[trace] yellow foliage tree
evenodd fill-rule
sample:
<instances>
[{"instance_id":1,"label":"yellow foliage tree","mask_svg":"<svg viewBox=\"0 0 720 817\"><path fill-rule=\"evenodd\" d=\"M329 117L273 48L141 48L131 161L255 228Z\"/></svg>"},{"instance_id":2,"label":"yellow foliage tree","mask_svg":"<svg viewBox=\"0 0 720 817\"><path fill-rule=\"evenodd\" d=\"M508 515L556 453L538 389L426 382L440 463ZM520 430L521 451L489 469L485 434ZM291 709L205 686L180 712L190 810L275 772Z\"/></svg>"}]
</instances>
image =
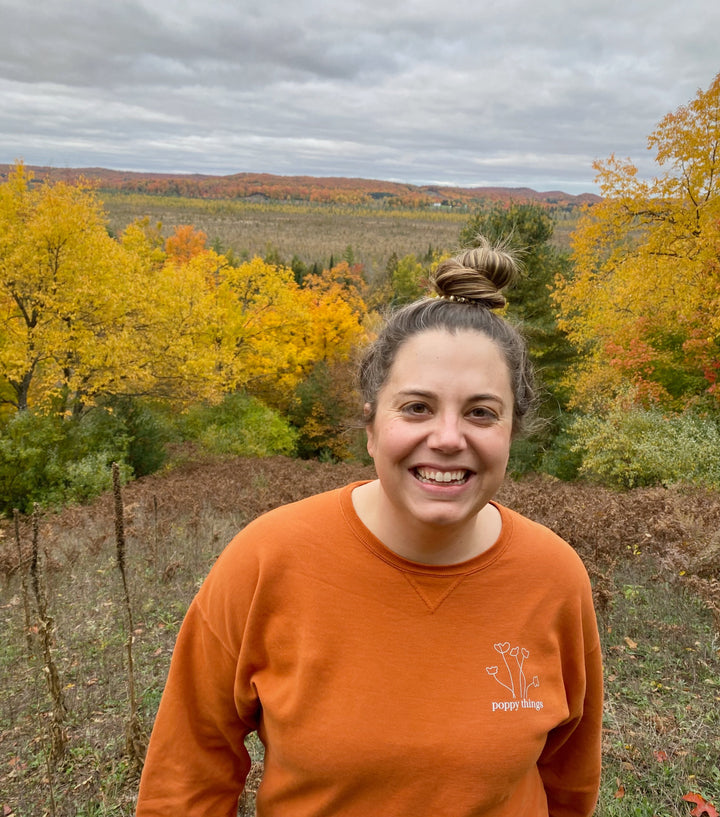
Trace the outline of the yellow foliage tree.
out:
<instances>
[{"instance_id":1,"label":"yellow foliage tree","mask_svg":"<svg viewBox=\"0 0 720 817\"><path fill-rule=\"evenodd\" d=\"M311 367L295 392L293 404L290 408L290 416L300 430L298 449L301 456L329 456L340 460L351 454L353 440L347 435L349 419L355 420L358 403L354 388L354 369L353 352L366 341L368 316L365 298L367 287L361 273L361 267L344 261L317 275L305 276L301 293L310 310L312 331L310 337Z\"/></svg>"},{"instance_id":2,"label":"yellow foliage tree","mask_svg":"<svg viewBox=\"0 0 720 817\"><path fill-rule=\"evenodd\" d=\"M218 328L219 318L218 291L220 277L229 266L226 258L205 247L204 233L180 226L164 245L169 252L159 250L157 236L142 222L130 226L123 235L123 245L131 250L140 275L132 278L141 282L142 292L133 297L142 307L133 326L135 366L133 370L147 379L145 389L138 380L141 394L149 394L185 407L198 400L214 399L225 390L220 371Z\"/></svg>"},{"instance_id":3,"label":"yellow foliage tree","mask_svg":"<svg viewBox=\"0 0 720 817\"><path fill-rule=\"evenodd\" d=\"M119 243L108 234L104 212L93 191L84 184L33 184L31 176L20 163L0 192L0 398L18 410L33 407L61 412L77 412L99 400L118 395L150 395L188 402L218 393L218 369L214 344L208 329L216 320L215 288L219 270L228 265L224 258L204 248L204 238L181 229L169 244L178 250L169 255L163 249L159 230L142 221L129 226Z\"/></svg>"},{"instance_id":4,"label":"yellow foliage tree","mask_svg":"<svg viewBox=\"0 0 720 817\"><path fill-rule=\"evenodd\" d=\"M631 160L621 161L614 156L595 165L603 201L588 208L573 236L574 272L557 280L554 296L561 313L561 325L581 354L581 361L568 378L575 404L586 409L604 409L621 393L628 392L641 402L677 409L707 398L720 399L717 379L720 372L720 115L720 73L706 91L699 91L693 101L666 116L648 138L648 148L656 150L656 161L666 172L650 181L643 181Z\"/></svg>"},{"instance_id":5,"label":"yellow foliage tree","mask_svg":"<svg viewBox=\"0 0 720 817\"><path fill-rule=\"evenodd\" d=\"M218 364L225 391L245 390L277 407L282 405L302 377L310 362L311 321L307 306L299 295L299 289L289 268L269 264L257 257L236 267L228 267L217 285L216 296L218 311L213 331L218 357Z\"/></svg>"},{"instance_id":6,"label":"yellow foliage tree","mask_svg":"<svg viewBox=\"0 0 720 817\"><path fill-rule=\"evenodd\" d=\"M367 309L364 297L366 286L358 268L351 267L346 260L318 275L305 276L303 294L310 311L312 331L308 341L311 361L331 363L347 360L353 351L366 338L364 324L367 317Z\"/></svg>"},{"instance_id":7,"label":"yellow foliage tree","mask_svg":"<svg viewBox=\"0 0 720 817\"><path fill-rule=\"evenodd\" d=\"M284 412L291 405L294 389L308 376L316 362L347 360L353 349L364 335L362 323L366 308L358 289L343 279L353 275L345 262L329 273L309 277L302 289L296 282L291 268L268 263L257 257L236 267L227 267L218 281L216 293L218 312L214 333L223 388L228 391L242 389Z\"/></svg>"},{"instance_id":8,"label":"yellow foliage tree","mask_svg":"<svg viewBox=\"0 0 720 817\"><path fill-rule=\"evenodd\" d=\"M0 386L3 401L19 409L53 403L61 412L82 402L84 398L107 387L113 376L107 365L109 346L121 354L125 343L128 306L122 294L123 250L107 233L103 212L93 192L86 185L31 185L32 177L20 163L0 191Z\"/></svg>"}]
</instances>

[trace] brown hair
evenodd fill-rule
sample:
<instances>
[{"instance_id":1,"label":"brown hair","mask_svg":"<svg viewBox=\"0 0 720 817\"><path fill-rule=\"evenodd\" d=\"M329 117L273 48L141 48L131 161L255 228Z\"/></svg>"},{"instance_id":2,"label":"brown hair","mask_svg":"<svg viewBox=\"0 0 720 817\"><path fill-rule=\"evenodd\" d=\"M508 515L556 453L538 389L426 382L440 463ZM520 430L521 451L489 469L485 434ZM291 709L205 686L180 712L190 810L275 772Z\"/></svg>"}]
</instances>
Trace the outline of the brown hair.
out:
<instances>
[{"instance_id":1,"label":"brown hair","mask_svg":"<svg viewBox=\"0 0 720 817\"><path fill-rule=\"evenodd\" d=\"M513 437L526 431L537 400L533 371L524 339L516 328L492 310L504 307L506 303L502 290L513 282L519 271L517 256L501 245L493 246L481 236L477 246L438 264L431 280L437 295L420 299L390 314L378 337L365 353L359 367L359 381L363 399L367 407L365 421L371 424L375 415L378 393L386 381L400 346L412 336L428 330L443 329L452 333L469 330L481 332L495 342L502 353L508 367L514 399L513 416Z\"/></svg>"}]
</instances>

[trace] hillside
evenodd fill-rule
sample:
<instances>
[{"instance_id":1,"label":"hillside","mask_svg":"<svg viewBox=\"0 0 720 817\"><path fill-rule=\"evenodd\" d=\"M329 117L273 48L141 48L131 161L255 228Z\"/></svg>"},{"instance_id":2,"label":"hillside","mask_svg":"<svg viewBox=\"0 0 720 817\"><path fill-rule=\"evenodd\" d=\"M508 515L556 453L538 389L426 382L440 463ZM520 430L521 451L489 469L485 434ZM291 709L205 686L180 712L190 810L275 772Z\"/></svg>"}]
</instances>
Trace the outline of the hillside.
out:
<instances>
[{"instance_id":1,"label":"hillside","mask_svg":"<svg viewBox=\"0 0 720 817\"><path fill-rule=\"evenodd\" d=\"M559 191L538 192L529 188L473 187L468 188L433 185L415 185L377 180L335 177L281 176L264 173L239 173L222 176L195 174L175 174L123 171L100 168L63 168L28 166L37 180L72 181L80 177L97 184L100 190L142 193L165 196L180 196L189 198L312 202L385 207L467 207L497 201L534 202L554 207L572 208L600 200L595 194L572 195ZM0 181L5 181L13 165L0 164Z\"/></svg>"}]
</instances>

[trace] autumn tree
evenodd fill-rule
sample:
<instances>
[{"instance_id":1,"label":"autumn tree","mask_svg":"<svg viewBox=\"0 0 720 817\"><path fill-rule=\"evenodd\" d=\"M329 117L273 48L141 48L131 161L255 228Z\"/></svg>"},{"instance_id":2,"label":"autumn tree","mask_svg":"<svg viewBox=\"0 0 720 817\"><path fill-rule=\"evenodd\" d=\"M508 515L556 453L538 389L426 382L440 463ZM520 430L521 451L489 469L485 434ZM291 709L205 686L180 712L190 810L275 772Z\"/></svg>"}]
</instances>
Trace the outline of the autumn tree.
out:
<instances>
[{"instance_id":1,"label":"autumn tree","mask_svg":"<svg viewBox=\"0 0 720 817\"><path fill-rule=\"evenodd\" d=\"M429 290L429 269L413 254L409 254L395 260L395 262L389 270L390 274L390 284L392 292L392 304L399 305L409 303L427 294Z\"/></svg>"},{"instance_id":2,"label":"autumn tree","mask_svg":"<svg viewBox=\"0 0 720 817\"><path fill-rule=\"evenodd\" d=\"M147 234L148 224L133 225L123 236L123 242L145 266L148 324L139 328L136 351L144 359L139 368L152 374L155 394L185 406L192 402L240 391L258 397L274 408L287 411L295 387L308 375L316 361L346 360L361 334L364 309L357 276L345 262L322 276L308 276L300 288L291 269L280 263L270 263L258 257L244 263L231 264L226 257L207 247L204 233L186 225L178 228L164 243L164 253L157 254L152 234ZM180 383L184 391L184 400L177 394Z\"/></svg>"},{"instance_id":3,"label":"autumn tree","mask_svg":"<svg viewBox=\"0 0 720 817\"><path fill-rule=\"evenodd\" d=\"M31 406L63 413L122 396L153 396L183 406L241 389L286 408L296 385L309 374L315 362L346 359L363 330L364 307L361 274L346 262L320 276L310 276L301 288L289 268L257 259L237 265L208 247L205 234L189 225L180 226L164 240L160 227L143 220L130 224L117 241L107 233L104 213L93 191L83 184L35 184L20 164L0 191L0 398L20 411Z\"/></svg>"},{"instance_id":4,"label":"autumn tree","mask_svg":"<svg viewBox=\"0 0 720 817\"><path fill-rule=\"evenodd\" d=\"M30 407L61 414L82 412L86 407L118 397L147 395L186 400L205 396L216 388L217 368L208 329L216 312L215 292L218 271L227 265L223 258L204 247L204 235L183 227L168 239L169 251L164 250L159 230L145 222L129 226L119 242L108 234L104 212L95 194L86 184L36 184L20 163L0 192L0 399L21 412Z\"/></svg>"},{"instance_id":5,"label":"autumn tree","mask_svg":"<svg viewBox=\"0 0 720 817\"><path fill-rule=\"evenodd\" d=\"M307 275L303 282L303 294L310 310L313 332L309 339L309 350L314 361L347 360L353 350L364 338L365 331L363 327L367 314L365 295L367 287L363 279L361 267L343 261L318 275Z\"/></svg>"},{"instance_id":6,"label":"autumn tree","mask_svg":"<svg viewBox=\"0 0 720 817\"><path fill-rule=\"evenodd\" d=\"M198 230L191 225L181 225L176 228L174 232L165 242L165 250L169 259L179 262L187 262L206 251L207 237L204 231Z\"/></svg>"},{"instance_id":7,"label":"autumn tree","mask_svg":"<svg viewBox=\"0 0 720 817\"><path fill-rule=\"evenodd\" d=\"M289 415L300 431L298 449L301 456L329 456L337 460L352 455L352 441L348 433L348 420L353 417L358 401L354 386L354 353L367 337L367 311L366 300L367 286L362 275L362 268L345 260L318 274L307 275L304 280L302 294L310 309L312 332L307 342L312 363L304 378L296 387L293 401L289 408Z\"/></svg>"},{"instance_id":8,"label":"autumn tree","mask_svg":"<svg viewBox=\"0 0 720 817\"><path fill-rule=\"evenodd\" d=\"M153 423L139 406L124 404L121 417L113 397L134 395L155 385L151 368L141 366L157 356L138 356L144 345L138 340L154 316L148 310L151 301L146 272L160 261L155 248L139 254L128 250L108 235L102 210L92 191L84 185L36 184L20 164L0 191L0 395L5 407L0 428L0 510L31 507L33 501L57 503L84 500L108 487L109 463L123 461L140 475L162 461L161 442L156 435L147 436Z\"/></svg>"},{"instance_id":9,"label":"autumn tree","mask_svg":"<svg viewBox=\"0 0 720 817\"><path fill-rule=\"evenodd\" d=\"M108 350L121 359L127 350L128 299L122 297L125 290L123 249L107 234L103 212L93 192L86 185L51 184L31 185L32 177L20 163L0 190L0 399L22 411L32 405L54 405L60 411L77 408L89 394L102 390L108 382Z\"/></svg>"},{"instance_id":10,"label":"autumn tree","mask_svg":"<svg viewBox=\"0 0 720 817\"><path fill-rule=\"evenodd\" d=\"M184 404L220 393L224 386L217 327L222 317L224 292L219 281L227 260L206 247L204 234L182 226L164 243L158 229L143 221L129 226L118 242L107 233L104 214L94 192L83 184L32 184L32 176L19 164L5 185L0 186L0 396L7 403L20 411L32 407L60 413L78 412L95 403L124 395L150 395Z\"/></svg>"},{"instance_id":11,"label":"autumn tree","mask_svg":"<svg viewBox=\"0 0 720 817\"><path fill-rule=\"evenodd\" d=\"M561 324L582 357L567 381L573 385L575 404L588 410L604 410L622 395L645 406L678 409L700 403L716 408L720 393L720 176L720 73L705 91L699 90L692 101L664 117L648 139L648 149L655 151L655 160L663 172L651 180L640 179L636 165L613 156L595 166L603 200L586 211L573 237L574 272L558 276L555 296L562 315Z\"/></svg>"},{"instance_id":12,"label":"autumn tree","mask_svg":"<svg viewBox=\"0 0 720 817\"><path fill-rule=\"evenodd\" d=\"M300 291L289 268L268 263L257 257L236 267L228 267L219 280L215 295L218 312L210 328L216 349L218 371L226 391L244 390L267 401L271 405L278 406L287 398L309 367L311 356L307 346L312 333L309 309L299 296Z\"/></svg>"},{"instance_id":13,"label":"autumn tree","mask_svg":"<svg viewBox=\"0 0 720 817\"><path fill-rule=\"evenodd\" d=\"M218 298L223 273L231 268L226 258L205 246L205 234L191 227L181 226L164 242L164 251L158 247L155 235L142 223L129 226L122 237L123 245L131 254L142 282L143 292L134 294L139 311L130 329L134 336L133 361L128 361L128 387L135 389L137 394L147 394L166 401L182 409L199 400L218 398L227 388L220 370L218 329L222 308Z\"/></svg>"}]
</instances>

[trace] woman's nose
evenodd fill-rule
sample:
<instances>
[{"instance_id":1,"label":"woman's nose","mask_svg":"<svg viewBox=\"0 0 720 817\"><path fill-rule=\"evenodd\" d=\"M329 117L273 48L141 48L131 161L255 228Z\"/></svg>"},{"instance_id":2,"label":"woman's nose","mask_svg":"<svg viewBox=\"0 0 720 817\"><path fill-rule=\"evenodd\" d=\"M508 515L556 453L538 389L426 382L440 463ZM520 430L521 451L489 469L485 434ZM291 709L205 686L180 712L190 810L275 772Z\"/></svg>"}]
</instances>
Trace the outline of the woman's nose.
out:
<instances>
[{"instance_id":1,"label":"woman's nose","mask_svg":"<svg viewBox=\"0 0 720 817\"><path fill-rule=\"evenodd\" d=\"M435 419L428 441L431 448L446 451L455 451L460 450L466 447L466 442L461 423L461 419L451 415L438 415Z\"/></svg>"}]
</instances>

